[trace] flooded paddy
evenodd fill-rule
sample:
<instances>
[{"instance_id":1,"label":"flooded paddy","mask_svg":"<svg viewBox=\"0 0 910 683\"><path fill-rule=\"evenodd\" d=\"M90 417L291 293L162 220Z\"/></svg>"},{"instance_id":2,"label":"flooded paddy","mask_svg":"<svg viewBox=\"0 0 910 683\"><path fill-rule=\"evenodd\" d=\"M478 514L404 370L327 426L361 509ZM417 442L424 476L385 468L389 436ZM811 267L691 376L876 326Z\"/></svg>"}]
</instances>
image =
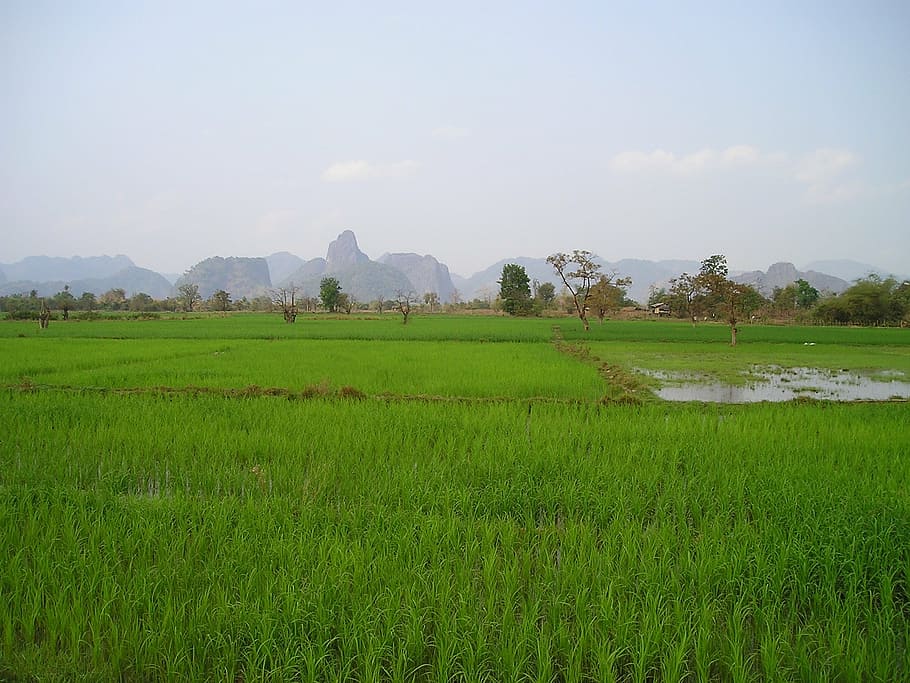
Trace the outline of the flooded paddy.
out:
<instances>
[{"instance_id":1,"label":"flooded paddy","mask_svg":"<svg viewBox=\"0 0 910 683\"><path fill-rule=\"evenodd\" d=\"M753 366L744 374L745 382L737 383L719 381L709 375L699 375L691 373L676 373L634 368L636 372L658 380L662 385L653 391L660 398L670 401L692 401L724 403L782 402L802 398L833 401L853 401L862 400L881 401L910 399L910 378L902 371L883 371L867 374L843 370L833 370L805 367Z\"/></svg>"}]
</instances>

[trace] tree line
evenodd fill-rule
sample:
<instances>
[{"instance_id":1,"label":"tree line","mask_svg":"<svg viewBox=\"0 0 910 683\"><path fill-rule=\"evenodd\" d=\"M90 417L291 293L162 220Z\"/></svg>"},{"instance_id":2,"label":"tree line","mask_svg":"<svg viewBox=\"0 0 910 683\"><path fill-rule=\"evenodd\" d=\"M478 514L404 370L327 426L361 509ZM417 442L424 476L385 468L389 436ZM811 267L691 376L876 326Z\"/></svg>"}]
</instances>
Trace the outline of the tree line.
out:
<instances>
[{"instance_id":1,"label":"tree line","mask_svg":"<svg viewBox=\"0 0 910 683\"><path fill-rule=\"evenodd\" d=\"M776 287L768 298L751 286L733 282L727 278L725 258L716 254L702 262L700 273L694 274L684 273L670 281L669 288L652 289L648 306L670 316L698 321L709 318L732 317L817 324L837 324L903 326L910 324L910 281L900 282L893 277L883 278L873 274L857 280L841 294L823 294L802 278L784 287Z\"/></svg>"},{"instance_id":2,"label":"tree line","mask_svg":"<svg viewBox=\"0 0 910 683\"><path fill-rule=\"evenodd\" d=\"M124 312L138 316L153 316L160 312L227 311L277 311L290 323L302 312L351 313L355 311L398 311L405 324L415 307L428 312L491 309L517 316L539 315L555 309L575 314L587 331L591 314L602 320L625 306L637 306L626 294L632 279L613 273L603 273L590 250L576 250L570 253L557 252L546 259L564 286L559 294L552 282L531 281L523 265L504 264L497 295L462 302L456 291L453 303L442 305L435 291L418 296L415 292L400 290L370 302L360 302L344 290L336 277L322 278L318 295L308 295L295 285L270 290L267 295L234 300L229 292L220 289L204 300L196 283L182 283L174 296L158 299L141 292L128 296L123 288L113 288L98 296L88 291L74 297L68 285L51 297L39 297L36 291L0 297L0 310L9 319L35 319L45 328L52 318L68 319L72 311L82 318L93 318L104 312ZM744 320L755 319L827 324L910 325L910 282L870 275L857 281L840 295L824 295L803 279L776 289L767 298L751 286L730 280L725 256L716 253L702 261L699 273L684 273L670 280L668 287L652 289L647 306L654 313L698 322L706 320L723 321L731 326L731 343L736 344L737 325Z\"/></svg>"}]
</instances>

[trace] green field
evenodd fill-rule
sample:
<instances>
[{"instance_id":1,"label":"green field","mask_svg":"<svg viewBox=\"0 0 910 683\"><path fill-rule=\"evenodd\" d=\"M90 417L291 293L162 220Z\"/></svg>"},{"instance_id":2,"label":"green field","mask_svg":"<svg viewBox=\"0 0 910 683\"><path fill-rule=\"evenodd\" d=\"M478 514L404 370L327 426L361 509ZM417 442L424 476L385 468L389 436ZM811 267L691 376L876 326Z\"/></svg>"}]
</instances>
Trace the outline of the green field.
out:
<instances>
[{"instance_id":1,"label":"green field","mask_svg":"<svg viewBox=\"0 0 910 683\"><path fill-rule=\"evenodd\" d=\"M446 317L335 319L313 316L286 326L278 316L239 315L183 320L54 323L39 335L35 324L0 322L0 680L458 680L463 681L904 680L910 673L910 406L904 402L843 404L815 402L737 406L663 403L652 396L631 368L705 368L727 377L756 363L910 372L910 330L742 326L736 350L724 326L642 321L596 323L586 338L577 320Z\"/></svg>"}]
</instances>

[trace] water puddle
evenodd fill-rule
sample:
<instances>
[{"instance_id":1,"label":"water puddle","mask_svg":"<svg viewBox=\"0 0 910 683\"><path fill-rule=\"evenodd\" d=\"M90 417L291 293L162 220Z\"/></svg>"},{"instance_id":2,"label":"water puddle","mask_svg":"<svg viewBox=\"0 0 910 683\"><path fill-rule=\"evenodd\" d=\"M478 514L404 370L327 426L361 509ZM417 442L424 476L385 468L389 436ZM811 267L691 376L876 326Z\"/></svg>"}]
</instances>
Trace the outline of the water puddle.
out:
<instances>
[{"instance_id":1,"label":"water puddle","mask_svg":"<svg viewBox=\"0 0 910 683\"><path fill-rule=\"evenodd\" d=\"M742 384L732 384L714 381L710 377L633 368L637 372L661 381L661 386L653 391L659 398L671 401L694 401L723 403L780 402L803 398L834 401L872 400L881 401L910 398L910 383L904 373L899 371L884 371L869 375L841 370L829 370L805 367L785 368L774 366L754 366L744 373L748 380Z\"/></svg>"}]
</instances>

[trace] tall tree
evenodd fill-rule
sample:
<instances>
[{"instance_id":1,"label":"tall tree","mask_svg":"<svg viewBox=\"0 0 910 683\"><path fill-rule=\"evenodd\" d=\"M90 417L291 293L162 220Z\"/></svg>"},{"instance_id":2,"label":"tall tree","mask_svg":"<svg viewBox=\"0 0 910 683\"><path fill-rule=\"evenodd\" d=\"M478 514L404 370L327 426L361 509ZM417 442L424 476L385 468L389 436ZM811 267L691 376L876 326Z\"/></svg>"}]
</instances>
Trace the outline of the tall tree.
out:
<instances>
[{"instance_id":1,"label":"tall tree","mask_svg":"<svg viewBox=\"0 0 910 683\"><path fill-rule=\"evenodd\" d=\"M554 283L549 282L542 282L537 287L536 297L540 304L540 308L545 309L549 308L554 300L556 295Z\"/></svg>"},{"instance_id":2,"label":"tall tree","mask_svg":"<svg viewBox=\"0 0 910 683\"><path fill-rule=\"evenodd\" d=\"M697 320L697 311L696 302L700 294L700 284L697 276L684 272L679 276L670 280L670 288L668 297L671 310L677 315L682 314L695 324Z\"/></svg>"},{"instance_id":3,"label":"tall tree","mask_svg":"<svg viewBox=\"0 0 910 683\"><path fill-rule=\"evenodd\" d=\"M816 304L820 296L819 291L813 287L804 279L798 279L796 282L796 304L801 308L806 309L810 308Z\"/></svg>"},{"instance_id":4,"label":"tall tree","mask_svg":"<svg viewBox=\"0 0 910 683\"><path fill-rule=\"evenodd\" d=\"M179 296L178 297L185 312L191 312L196 304L201 301L201 297L199 293L199 288L197 284L193 283L184 283L178 287Z\"/></svg>"},{"instance_id":5,"label":"tall tree","mask_svg":"<svg viewBox=\"0 0 910 683\"><path fill-rule=\"evenodd\" d=\"M727 277L728 271L725 256L716 254L702 261L700 272L696 279L696 284L699 289L699 301L703 303L704 307L715 315L725 318L731 329L731 347L737 344L737 322L758 308L764 300L758 292L750 286L733 282Z\"/></svg>"},{"instance_id":6,"label":"tall tree","mask_svg":"<svg viewBox=\"0 0 910 683\"><path fill-rule=\"evenodd\" d=\"M528 315L532 310L532 304L529 278L523 266L515 264L505 264L499 281L500 287L500 297L503 309L511 315Z\"/></svg>"},{"instance_id":7,"label":"tall tree","mask_svg":"<svg viewBox=\"0 0 910 683\"><path fill-rule=\"evenodd\" d=\"M211 304L214 309L221 312L225 312L231 307L231 298L229 293L222 289L218 289L211 297Z\"/></svg>"},{"instance_id":8,"label":"tall tree","mask_svg":"<svg viewBox=\"0 0 910 683\"><path fill-rule=\"evenodd\" d=\"M599 276L600 265L594 262L592 252L585 250L574 250L571 255L560 252L547 257L547 262L552 266L561 279L572 298L576 312L584 327L585 331L589 330L589 323L587 317L587 306L591 288Z\"/></svg>"},{"instance_id":9,"label":"tall tree","mask_svg":"<svg viewBox=\"0 0 910 683\"><path fill-rule=\"evenodd\" d=\"M341 293L341 286L338 280L333 277L323 277L320 283L320 297L323 307L330 312L336 312L339 304L339 297Z\"/></svg>"}]
</instances>

